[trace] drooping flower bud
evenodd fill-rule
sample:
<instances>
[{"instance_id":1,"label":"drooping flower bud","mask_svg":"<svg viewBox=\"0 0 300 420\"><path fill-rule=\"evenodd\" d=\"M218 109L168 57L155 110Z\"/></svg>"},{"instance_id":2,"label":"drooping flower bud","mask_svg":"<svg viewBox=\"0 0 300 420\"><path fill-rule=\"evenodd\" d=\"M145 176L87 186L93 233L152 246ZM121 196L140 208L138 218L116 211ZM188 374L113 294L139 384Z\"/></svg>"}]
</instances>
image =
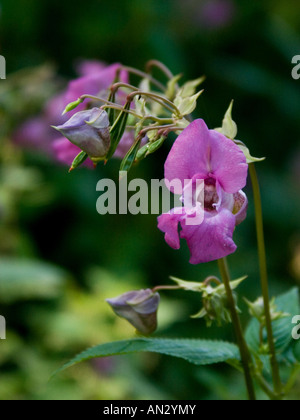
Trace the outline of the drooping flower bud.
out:
<instances>
[{"instance_id":1,"label":"drooping flower bud","mask_svg":"<svg viewBox=\"0 0 300 420\"><path fill-rule=\"evenodd\" d=\"M112 308L115 313L119 316L126 319L128 321L143 335L149 335L155 331L157 327L157 311L160 299L159 293L153 293L151 289L145 289L147 290L134 291L130 291L115 298L106 300Z\"/></svg>"},{"instance_id":2,"label":"drooping flower bud","mask_svg":"<svg viewBox=\"0 0 300 420\"><path fill-rule=\"evenodd\" d=\"M91 159L100 159L105 157L110 149L109 119L107 114L105 111L98 108L93 108L89 110L78 112L62 125L55 127L53 127L61 133L72 143L77 146L88 155Z\"/></svg>"}]
</instances>

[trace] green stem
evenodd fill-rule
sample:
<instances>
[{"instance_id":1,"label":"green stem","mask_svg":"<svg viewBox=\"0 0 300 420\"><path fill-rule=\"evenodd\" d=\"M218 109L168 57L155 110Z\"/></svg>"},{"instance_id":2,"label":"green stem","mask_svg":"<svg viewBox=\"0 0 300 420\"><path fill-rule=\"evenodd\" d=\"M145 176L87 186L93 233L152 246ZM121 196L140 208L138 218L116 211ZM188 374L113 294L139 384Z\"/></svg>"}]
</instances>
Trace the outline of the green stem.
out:
<instances>
[{"instance_id":1,"label":"green stem","mask_svg":"<svg viewBox=\"0 0 300 420\"><path fill-rule=\"evenodd\" d=\"M138 91L139 89L136 87L127 83L122 82L118 82L114 84L110 87L112 93L116 93L119 88L123 87L134 91Z\"/></svg>"},{"instance_id":2,"label":"green stem","mask_svg":"<svg viewBox=\"0 0 300 420\"><path fill-rule=\"evenodd\" d=\"M128 66L122 66L122 69L132 74L134 74L142 78L147 78L151 83L157 87L163 92L166 90L166 87L161 83L154 78L149 74L136 69Z\"/></svg>"},{"instance_id":3,"label":"green stem","mask_svg":"<svg viewBox=\"0 0 300 420\"><path fill-rule=\"evenodd\" d=\"M263 391L264 391L272 401L279 400L278 396L273 392L273 389L271 389L268 383L261 374L257 374L256 373L255 378Z\"/></svg>"},{"instance_id":4,"label":"green stem","mask_svg":"<svg viewBox=\"0 0 300 420\"><path fill-rule=\"evenodd\" d=\"M176 129L177 131L177 127L175 124L172 124L168 125L161 125L163 126L154 125L147 127L143 129L138 133L143 136L149 132L149 131L156 130L166 130L173 131ZM180 131L180 128L179 129Z\"/></svg>"},{"instance_id":5,"label":"green stem","mask_svg":"<svg viewBox=\"0 0 300 420\"><path fill-rule=\"evenodd\" d=\"M128 100L133 100L134 96L138 96L136 95L143 96L148 97L148 98L153 100L159 103L169 110L170 112L175 113L176 116L181 119L182 117L179 110L178 109L174 104L173 102L162 96L149 92L140 91L136 91L128 95Z\"/></svg>"},{"instance_id":6,"label":"green stem","mask_svg":"<svg viewBox=\"0 0 300 420\"><path fill-rule=\"evenodd\" d=\"M157 286L153 288L152 291L154 293L161 290L182 290L182 287L178 286Z\"/></svg>"},{"instance_id":7,"label":"green stem","mask_svg":"<svg viewBox=\"0 0 300 420\"><path fill-rule=\"evenodd\" d=\"M122 106L114 105L104 105L100 107L102 108L100 109L112 109L122 111L131 115L132 115L137 118L141 120L145 119L144 118L144 117L138 114L131 110L124 109Z\"/></svg>"},{"instance_id":8,"label":"green stem","mask_svg":"<svg viewBox=\"0 0 300 420\"><path fill-rule=\"evenodd\" d=\"M282 391L282 383L281 383L279 367L276 356L276 352L273 334L270 306L270 304L267 269L265 243L264 238L263 219L261 197L258 179L254 163L249 163L249 170L252 184L254 199L255 212L258 248L260 270L261 286L263 295L265 312L267 336L271 359L271 365L274 388L276 394L281 395Z\"/></svg>"},{"instance_id":9,"label":"green stem","mask_svg":"<svg viewBox=\"0 0 300 420\"><path fill-rule=\"evenodd\" d=\"M256 398L251 371L251 366L252 362L250 353L244 338L243 332L241 324L236 308L236 304L233 295L230 283L230 277L227 262L225 258L218 260L219 269L226 291L228 302L230 308L232 321L233 323L240 352L248 394L250 400L256 400Z\"/></svg>"},{"instance_id":10,"label":"green stem","mask_svg":"<svg viewBox=\"0 0 300 420\"><path fill-rule=\"evenodd\" d=\"M300 370L300 366L298 365L296 365L293 370L291 374L290 378L284 390L287 395L290 391L291 391L295 384L299 376Z\"/></svg>"},{"instance_id":11,"label":"green stem","mask_svg":"<svg viewBox=\"0 0 300 420\"><path fill-rule=\"evenodd\" d=\"M168 67L161 62L157 60L151 60L147 62L146 67L146 71L149 72L151 71L152 67L155 67L162 71L166 76L168 79L172 79L174 76L173 74Z\"/></svg>"}]
</instances>

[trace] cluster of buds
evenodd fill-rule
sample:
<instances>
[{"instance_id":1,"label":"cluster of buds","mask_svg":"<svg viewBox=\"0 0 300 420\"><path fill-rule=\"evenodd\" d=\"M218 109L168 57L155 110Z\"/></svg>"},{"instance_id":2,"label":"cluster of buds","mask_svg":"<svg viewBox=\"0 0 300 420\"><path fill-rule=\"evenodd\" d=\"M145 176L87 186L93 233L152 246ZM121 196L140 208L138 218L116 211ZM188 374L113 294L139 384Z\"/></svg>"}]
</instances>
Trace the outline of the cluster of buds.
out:
<instances>
[{"instance_id":1,"label":"cluster of buds","mask_svg":"<svg viewBox=\"0 0 300 420\"><path fill-rule=\"evenodd\" d=\"M212 287L211 285L203 286L202 296L202 300L203 308L192 318L204 318L208 327L211 327L214 321L216 322L218 326L222 326L222 323L231 323L231 316L227 298L223 284L216 287Z\"/></svg>"},{"instance_id":2,"label":"cluster of buds","mask_svg":"<svg viewBox=\"0 0 300 420\"><path fill-rule=\"evenodd\" d=\"M203 307L198 313L192 316L192 318L204 318L208 327L212 326L213 322L216 322L218 326L222 326L223 323L232 323L230 308L229 307L227 295L224 284L216 277L211 276L201 283L189 282L177 278L171 277L177 284L180 289L202 293L202 301ZM233 291L248 277L246 276L230 282L230 286ZM237 305L237 299L235 294L233 294L236 302L236 308L239 313L240 311Z\"/></svg>"},{"instance_id":3,"label":"cluster of buds","mask_svg":"<svg viewBox=\"0 0 300 420\"><path fill-rule=\"evenodd\" d=\"M126 130L134 131L134 141L123 159L120 170L127 172L135 161L139 161L158 150L162 145L170 132L179 133L189 125L189 115L194 111L199 97L202 91L197 92L197 87L204 81L203 77L196 80L187 82L180 87L178 83L181 76L173 76L169 70L162 64L156 61L150 61L147 66L147 73L123 66L117 71L115 81L110 87L106 98L90 95L83 95L66 106L64 114L73 110L85 103L86 109L77 113L62 125L52 127L57 130L73 144L79 147L82 151L74 160L71 169L74 169L83 163L88 157L96 164L101 161L106 161L113 157ZM134 73L142 78L141 84L137 87L119 80L121 70ZM154 66L158 67L167 75L169 80L165 86L151 75L151 71Z\"/></svg>"}]
</instances>

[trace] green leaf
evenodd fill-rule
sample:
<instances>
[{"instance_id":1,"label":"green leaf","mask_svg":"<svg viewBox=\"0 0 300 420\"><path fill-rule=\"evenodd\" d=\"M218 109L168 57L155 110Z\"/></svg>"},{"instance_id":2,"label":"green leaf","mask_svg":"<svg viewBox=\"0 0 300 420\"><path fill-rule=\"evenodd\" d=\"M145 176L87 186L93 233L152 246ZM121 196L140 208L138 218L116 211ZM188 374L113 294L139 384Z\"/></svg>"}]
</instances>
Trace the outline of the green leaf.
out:
<instances>
[{"instance_id":1,"label":"green leaf","mask_svg":"<svg viewBox=\"0 0 300 420\"><path fill-rule=\"evenodd\" d=\"M190 97L182 98L181 96L177 96L174 102L175 105L178 109L181 115L183 116L191 114L195 109L197 104L197 101L199 97L203 92L203 90Z\"/></svg>"},{"instance_id":2,"label":"green leaf","mask_svg":"<svg viewBox=\"0 0 300 420\"><path fill-rule=\"evenodd\" d=\"M294 343L293 350L293 354L297 361L300 363L300 340L298 340Z\"/></svg>"},{"instance_id":3,"label":"green leaf","mask_svg":"<svg viewBox=\"0 0 300 420\"><path fill-rule=\"evenodd\" d=\"M257 158L252 156L251 155L250 151L244 143L238 140L235 140L235 142L238 146L243 152L247 160L247 162L248 164L253 163L264 161L266 159L265 157L261 158Z\"/></svg>"},{"instance_id":4,"label":"green leaf","mask_svg":"<svg viewBox=\"0 0 300 420\"><path fill-rule=\"evenodd\" d=\"M276 304L279 311L285 312L291 315L274 322L274 335L276 347L277 351L281 353L294 341L292 338L292 329L294 325L292 324L292 320L294 316L300 314L299 296L299 292L297 288L292 289L292 290L276 299Z\"/></svg>"},{"instance_id":5,"label":"green leaf","mask_svg":"<svg viewBox=\"0 0 300 420\"><path fill-rule=\"evenodd\" d=\"M106 112L107 112L110 124L110 126L113 126L114 122L116 118L116 110L112 108L108 108ZM115 103L116 99L116 95L115 91L111 91L109 95L108 100L110 102Z\"/></svg>"},{"instance_id":6,"label":"green leaf","mask_svg":"<svg viewBox=\"0 0 300 420\"><path fill-rule=\"evenodd\" d=\"M236 136L238 131L236 123L233 121L232 116L233 101L231 101L230 105L225 115L223 120L222 127L215 130L221 133L227 137L233 140Z\"/></svg>"},{"instance_id":7,"label":"green leaf","mask_svg":"<svg viewBox=\"0 0 300 420\"><path fill-rule=\"evenodd\" d=\"M130 149L125 156L121 163L120 168L120 172L128 172L131 168L136 158L141 142L142 139L138 137Z\"/></svg>"},{"instance_id":8,"label":"green leaf","mask_svg":"<svg viewBox=\"0 0 300 420\"><path fill-rule=\"evenodd\" d=\"M19 300L30 299L46 299L56 297L62 292L66 277L66 273L62 270L52 265L32 260L19 259L15 258L0 258L0 301L3 302L8 303Z\"/></svg>"},{"instance_id":9,"label":"green leaf","mask_svg":"<svg viewBox=\"0 0 300 420\"><path fill-rule=\"evenodd\" d=\"M171 79L170 79L167 85L166 96L168 99L172 101L174 98L176 94L176 90L178 82L182 76L182 74L180 74L175 76Z\"/></svg>"},{"instance_id":10,"label":"green leaf","mask_svg":"<svg viewBox=\"0 0 300 420\"><path fill-rule=\"evenodd\" d=\"M245 335L246 340L251 351L255 353L258 353L260 348L260 344L259 335L260 325L259 321L255 318L250 321L250 322Z\"/></svg>"},{"instance_id":11,"label":"green leaf","mask_svg":"<svg viewBox=\"0 0 300 420\"><path fill-rule=\"evenodd\" d=\"M177 283L179 287L183 288L184 290L191 291L201 292L202 291L204 286L203 283L199 282L195 282L187 281L171 276L170 275L170 279Z\"/></svg>"},{"instance_id":12,"label":"green leaf","mask_svg":"<svg viewBox=\"0 0 300 420\"><path fill-rule=\"evenodd\" d=\"M119 115L110 130L110 132L111 144L110 149L107 155L107 160L111 158L113 155L125 131L129 113L127 111L130 109L131 103L130 101L125 104L124 108L119 114Z\"/></svg>"},{"instance_id":13,"label":"green leaf","mask_svg":"<svg viewBox=\"0 0 300 420\"><path fill-rule=\"evenodd\" d=\"M170 275L170 279L177 283L179 286L185 290L199 292L203 292L208 286L204 284L206 283L197 282L193 282L182 280L178 278L171 276ZM248 278L248 276L244 276L236 280L231 281L230 284L232 290L234 290L239 287L240 284ZM220 284L220 285L212 289L215 292L223 293L225 294L226 293L224 284Z\"/></svg>"},{"instance_id":14,"label":"green leaf","mask_svg":"<svg viewBox=\"0 0 300 420\"><path fill-rule=\"evenodd\" d=\"M278 310L289 314L291 315L273 322L273 329L276 351L279 354L283 353L293 342L292 333L293 324L292 323L293 316L300 314L299 299L299 293L296 287L285 294L278 297L275 301ZM259 335L260 323L254 318L249 325L246 334L246 339L251 350L255 353L259 353L260 348ZM266 334L264 330L265 342L266 344Z\"/></svg>"},{"instance_id":15,"label":"green leaf","mask_svg":"<svg viewBox=\"0 0 300 420\"><path fill-rule=\"evenodd\" d=\"M230 361L240 359L238 347L235 345L227 342L186 339L154 339L140 338L114 342L104 344L88 349L77 356L54 373L55 374L78 363L94 358L131 354L141 352L152 352L181 358L191 363L198 365L206 365Z\"/></svg>"},{"instance_id":16,"label":"green leaf","mask_svg":"<svg viewBox=\"0 0 300 420\"><path fill-rule=\"evenodd\" d=\"M197 87L205 81L205 76L203 76L199 78L191 81L186 82L179 91L177 95L184 99L190 97L196 93Z\"/></svg>"},{"instance_id":17,"label":"green leaf","mask_svg":"<svg viewBox=\"0 0 300 420\"><path fill-rule=\"evenodd\" d=\"M85 152L81 151L75 158L69 170L69 172L70 172L80 166L88 157L88 156Z\"/></svg>"}]
</instances>

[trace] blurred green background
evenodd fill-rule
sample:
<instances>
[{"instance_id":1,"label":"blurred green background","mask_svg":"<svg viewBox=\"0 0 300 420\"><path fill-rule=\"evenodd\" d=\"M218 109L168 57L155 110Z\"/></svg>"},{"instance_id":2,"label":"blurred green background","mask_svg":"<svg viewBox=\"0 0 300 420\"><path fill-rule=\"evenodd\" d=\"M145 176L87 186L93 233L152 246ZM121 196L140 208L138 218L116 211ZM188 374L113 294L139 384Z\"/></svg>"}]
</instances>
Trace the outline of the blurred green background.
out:
<instances>
[{"instance_id":1,"label":"blurred green background","mask_svg":"<svg viewBox=\"0 0 300 420\"><path fill-rule=\"evenodd\" d=\"M7 340L0 341L0 399L239 399L245 397L242 377L224 365L208 368L196 368L183 361L152 354L101 360L82 364L48 382L50 374L76 353L92 345L135 336L133 328L114 316L104 300L126 291L170 283L169 276L202 281L208 275L217 273L216 263L197 266L188 265L188 248L183 242L180 252L169 249L156 225L156 216L99 216L96 211L96 183L102 177L117 179L119 161L93 171L81 169L68 176L67 169L40 153L19 148L11 140L13 132L28 118L39 114L45 102L69 79L76 77L75 68L80 59L97 59L110 63L117 62L143 69L146 61L153 58L161 60L176 74L184 73L185 81L206 74L205 93L201 96L195 116L204 118L210 128L219 126L230 101L235 98L234 118L239 128L239 139L246 143L254 156L266 156L267 160L258 166L263 198L271 295L283 292L300 282L299 190L300 186L300 82L292 79L292 57L300 53L300 7L298 1L265 0L248 2L228 0L122 0L80 2L51 0L1 0L0 5L0 52L7 60L7 80L0 80L0 313L7 319ZM206 328L204 321L188 318L200 309L201 303L193 293L162 293L157 335L168 337L196 337L234 340L231 328ZM250 200L248 217L235 233L238 250L229 260L233 278L248 274L249 278L239 290L251 300L260 295L251 186L246 189ZM169 151L170 141L160 153L149 157L133 170L130 177L163 178L163 163ZM246 307L241 299L244 321L248 318ZM293 396L300 399L299 382Z\"/></svg>"}]
</instances>

